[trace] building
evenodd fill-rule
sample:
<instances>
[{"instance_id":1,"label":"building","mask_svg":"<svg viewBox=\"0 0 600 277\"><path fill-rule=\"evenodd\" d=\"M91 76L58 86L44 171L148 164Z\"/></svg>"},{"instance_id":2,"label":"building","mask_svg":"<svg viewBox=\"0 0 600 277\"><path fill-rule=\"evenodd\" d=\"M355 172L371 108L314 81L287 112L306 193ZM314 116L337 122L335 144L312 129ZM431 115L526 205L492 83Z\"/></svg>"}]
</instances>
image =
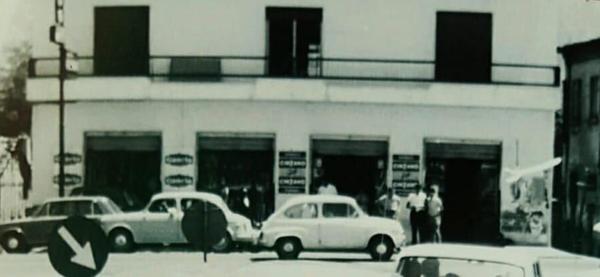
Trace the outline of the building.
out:
<instances>
[{"instance_id":1,"label":"building","mask_svg":"<svg viewBox=\"0 0 600 277\"><path fill-rule=\"evenodd\" d=\"M321 182L332 182L340 193L364 198L368 211L375 212L374 200L390 185L404 198L418 182L439 182L446 205L445 221L457 222L443 227L444 238L455 241L490 241L499 236L501 211L510 209L511 191L501 188L502 168L532 165L553 157L554 114L561 104L556 48L556 7L546 1L409 1L305 1L277 0L238 1L230 0L190 1L114 1L67 1L65 13L65 35L67 47L78 54L78 76L66 81L66 137L68 184L94 189L124 190L144 201L155 191L188 190L227 191L232 209L243 211L244 187L250 200L251 217L260 220L293 195L314 192ZM53 159L58 152L58 112L57 47L48 41L47 29L54 21L53 0L39 6L27 98L33 103L33 202L58 194L52 182L58 172ZM516 241L547 243L525 235L513 237Z\"/></svg>"},{"instance_id":2,"label":"building","mask_svg":"<svg viewBox=\"0 0 600 277\"><path fill-rule=\"evenodd\" d=\"M566 162L563 171L563 185L556 188L561 190L559 194L563 197L559 201L561 208L560 213L563 222L569 222L563 231L574 235L565 237L574 239L564 241L565 246L577 251L589 254L600 255L600 236L594 237L592 230L593 225L600 221L600 210L598 210L600 202L600 189L598 185L598 173L600 165L600 129L599 124L600 102L600 39L587 41L566 45L559 48L566 64L566 79L564 87L563 149Z\"/></svg>"}]
</instances>

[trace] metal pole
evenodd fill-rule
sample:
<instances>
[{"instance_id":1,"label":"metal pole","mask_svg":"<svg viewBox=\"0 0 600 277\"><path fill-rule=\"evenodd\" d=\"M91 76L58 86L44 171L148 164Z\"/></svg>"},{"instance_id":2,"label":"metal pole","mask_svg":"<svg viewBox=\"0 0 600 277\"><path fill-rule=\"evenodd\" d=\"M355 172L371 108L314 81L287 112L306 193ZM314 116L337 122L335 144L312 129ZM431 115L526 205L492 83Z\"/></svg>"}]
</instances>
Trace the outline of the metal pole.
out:
<instances>
[{"instance_id":1,"label":"metal pole","mask_svg":"<svg viewBox=\"0 0 600 277\"><path fill-rule=\"evenodd\" d=\"M60 66L59 73L59 196L64 198L65 190L65 168L64 152L65 148L64 127L64 84L66 76L66 49L64 43L59 43L59 53L60 57L59 68Z\"/></svg>"}]
</instances>

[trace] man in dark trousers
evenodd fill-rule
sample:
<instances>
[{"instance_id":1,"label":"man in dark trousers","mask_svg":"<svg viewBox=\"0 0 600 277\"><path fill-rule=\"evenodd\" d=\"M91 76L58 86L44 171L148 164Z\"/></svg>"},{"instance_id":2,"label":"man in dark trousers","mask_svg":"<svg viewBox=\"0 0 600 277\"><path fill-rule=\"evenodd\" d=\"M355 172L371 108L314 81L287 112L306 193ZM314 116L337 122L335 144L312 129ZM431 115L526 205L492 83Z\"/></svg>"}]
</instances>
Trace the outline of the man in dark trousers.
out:
<instances>
[{"instance_id":1,"label":"man in dark trousers","mask_svg":"<svg viewBox=\"0 0 600 277\"><path fill-rule=\"evenodd\" d=\"M417 233L422 232L423 218L424 217L423 213L425 210L425 201L427 196L422 190L421 185L417 184L415 187L415 193L410 193L408 197L407 208L410 209L410 219L412 238L412 244L417 244L419 241Z\"/></svg>"}]
</instances>

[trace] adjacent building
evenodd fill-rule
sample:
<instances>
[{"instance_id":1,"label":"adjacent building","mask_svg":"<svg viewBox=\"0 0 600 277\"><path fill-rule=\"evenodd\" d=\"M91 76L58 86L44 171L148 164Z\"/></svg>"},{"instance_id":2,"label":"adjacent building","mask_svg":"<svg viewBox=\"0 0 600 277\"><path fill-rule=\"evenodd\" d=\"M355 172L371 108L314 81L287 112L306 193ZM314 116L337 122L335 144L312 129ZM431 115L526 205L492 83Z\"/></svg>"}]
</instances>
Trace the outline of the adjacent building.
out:
<instances>
[{"instance_id":1,"label":"adjacent building","mask_svg":"<svg viewBox=\"0 0 600 277\"><path fill-rule=\"evenodd\" d=\"M316 192L319 183L333 183L340 194L355 196L369 212L376 212L375 200L390 186L404 198L417 183L439 183L446 206L443 231L446 241L495 241L501 234L518 242L546 244L549 240L549 210L544 210L544 235L527 233L526 222L516 226L513 219L501 220L501 213L514 214L514 193L502 184L505 167L529 166L553 158L555 113L562 105L556 49L556 7L549 1L365 1L217 0L195 1L77 1L66 2L64 35L67 47L78 55L68 63L79 72L65 83L66 113L67 182L73 189L106 191L143 202L157 191L184 190L212 191L226 195L232 208L260 221L293 195ZM27 99L33 103L33 203L57 194L55 157L58 152L58 72L57 47L48 41L47 28L54 22L53 1L40 1L36 11L36 24Z\"/></svg>"},{"instance_id":2,"label":"adjacent building","mask_svg":"<svg viewBox=\"0 0 600 277\"><path fill-rule=\"evenodd\" d=\"M570 223L564 225L563 232L577 235L571 236L564 236L567 240L563 242L565 246L583 253L599 255L600 236L594 237L592 229L593 225L600 221L600 188L598 184L598 174L600 166L600 128L599 124L600 108L600 39L587 41L566 45L559 48L566 64L566 78L564 86L563 125L562 145L563 145L565 161L562 186L556 188L560 190L560 208L559 212L562 221Z\"/></svg>"}]
</instances>

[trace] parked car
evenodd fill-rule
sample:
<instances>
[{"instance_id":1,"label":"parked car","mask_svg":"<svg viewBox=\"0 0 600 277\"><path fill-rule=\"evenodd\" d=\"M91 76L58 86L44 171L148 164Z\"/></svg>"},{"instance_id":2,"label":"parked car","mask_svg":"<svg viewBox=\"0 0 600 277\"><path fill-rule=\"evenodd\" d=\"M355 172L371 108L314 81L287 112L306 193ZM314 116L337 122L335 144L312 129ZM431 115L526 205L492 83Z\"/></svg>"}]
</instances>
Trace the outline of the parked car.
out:
<instances>
[{"instance_id":1,"label":"parked car","mask_svg":"<svg viewBox=\"0 0 600 277\"><path fill-rule=\"evenodd\" d=\"M504 277L542 277L538 260L535 256L530 255L517 251L510 251L503 247L483 246L452 244L422 244L404 248L400 255L398 265L393 276L400 277L493 277L501 276Z\"/></svg>"},{"instance_id":2,"label":"parked car","mask_svg":"<svg viewBox=\"0 0 600 277\"><path fill-rule=\"evenodd\" d=\"M55 198L46 200L32 215L23 219L8 222L0 224L0 245L9 253L19 253L28 252L33 246L46 246L50 235L58 223L70 216L80 215L92 218L97 218L102 215L114 214L118 214L122 213L118 206L108 198L104 197L96 197L76 196L78 197Z\"/></svg>"},{"instance_id":3,"label":"parked car","mask_svg":"<svg viewBox=\"0 0 600 277\"><path fill-rule=\"evenodd\" d=\"M136 212L131 212L109 216L103 216L100 220L103 229L107 233L113 250L119 252L130 252L136 244L188 244L187 240L182 232L181 223L185 210L198 203L205 201L215 205L222 210L228 223L226 237L212 249L219 251L226 251L230 249L233 243L246 243L250 244L254 242L258 232L252 228L251 222L247 217L231 212L221 197L215 194L200 192L163 192L153 196L145 208Z\"/></svg>"},{"instance_id":4,"label":"parked car","mask_svg":"<svg viewBox=\"0 0 600 277\"><path fill-rule=\"evenodd\" d=\"M519 252L535 257L539 261L541 277L558 277L573 276L577 273L580 273L596 269L600 269L600 259L592 257L571 253L550 247L540 246L508 246L505 248L512 253Z\"/></svg>"},{"instance_id":5,"label":"parked car","mask_svg":"<svg viewBox=\"0 0 600 277\"><path fill-rule=\"evenodd\" d=\"M276 250L279 259L296 259L301 251L336 250L347 251L351 250L368 251L375 260L389 260L393 252L403 244L405 237L404 232L399 222L386 218L370 216L360 209L354 198L335 195L305 195L290 199L264 222L259 238L259 244L263 247Z\"/></svg>"}]
</instances>

